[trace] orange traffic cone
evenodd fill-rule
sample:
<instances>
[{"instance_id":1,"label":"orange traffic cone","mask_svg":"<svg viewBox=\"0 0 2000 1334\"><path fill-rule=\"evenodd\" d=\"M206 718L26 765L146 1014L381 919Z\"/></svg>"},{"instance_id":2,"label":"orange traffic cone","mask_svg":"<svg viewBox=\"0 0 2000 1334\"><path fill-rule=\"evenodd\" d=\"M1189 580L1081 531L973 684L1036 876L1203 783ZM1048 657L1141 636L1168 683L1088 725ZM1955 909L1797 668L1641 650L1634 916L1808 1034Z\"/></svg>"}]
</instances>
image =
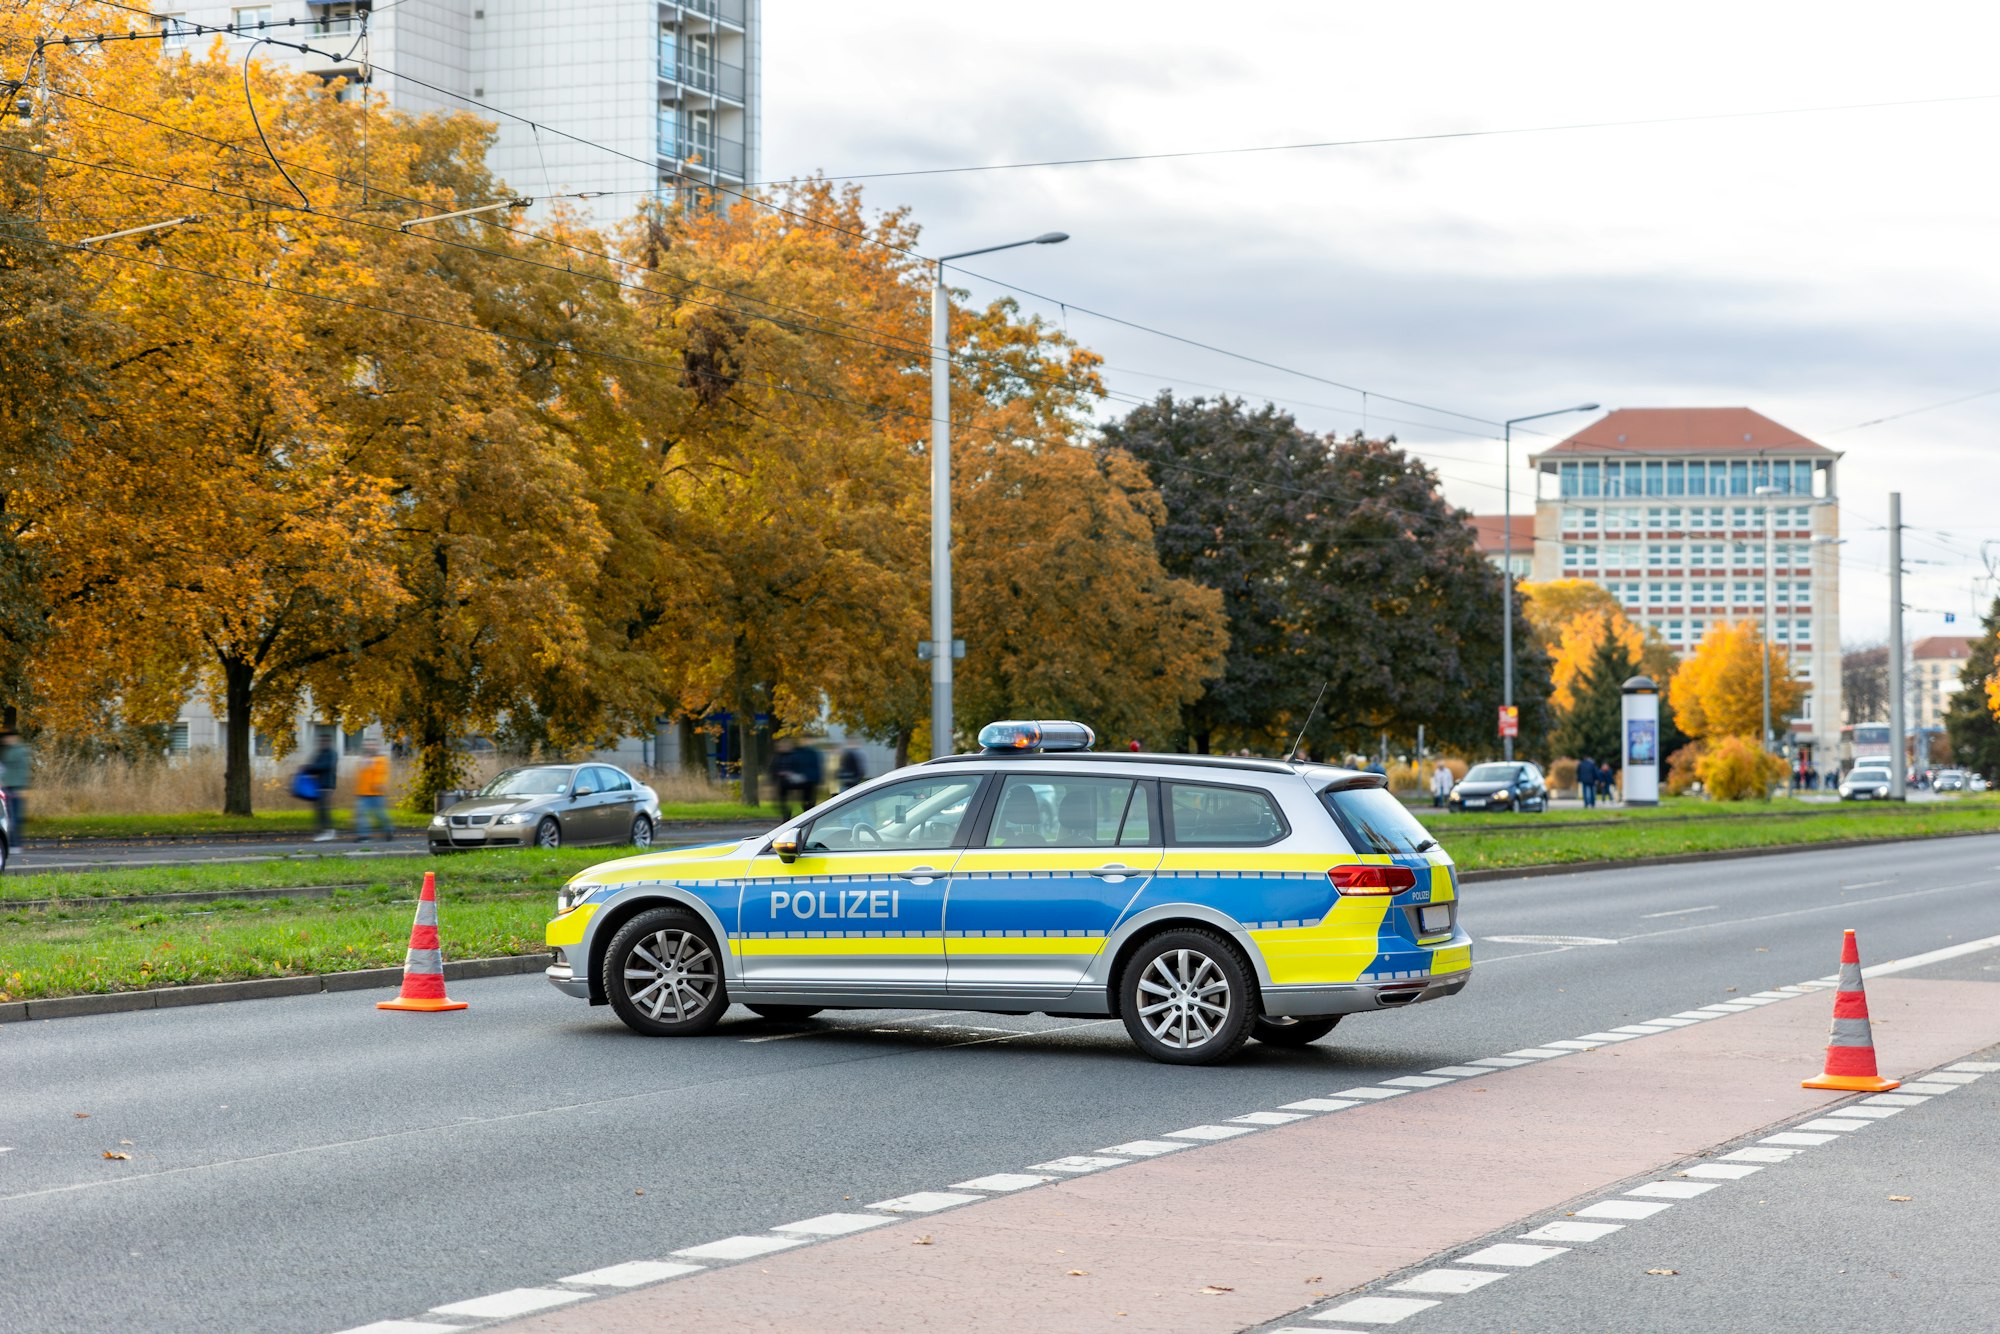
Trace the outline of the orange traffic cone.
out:
<instances>
[{"instance_id":1,"label":"orange traffic cone","mask_svg":"<svg viewBox=\"0 0 2000 1334\"><path fill-rule=\"evenodd\" d=\"M1844 932L1843 950L1829 1042L1822 1075L1802 1082L1802 1087L1863 1092L1881 1092L1897 1088L1901 1082L1879 1076L1869 1018L1855 932L1850 929Z\"/></svg>"},{"instance_id":2,"label":"orange traffic cone","mask_svg":"<svg viewBox=\"0 0 2000 1334\"><path fill-rule=\"evenodd\" d=\"M426 872L412 929L400 995L394 1000L377 1003L377 1009L428 1012L468 1009L468 1003L451 1001L446 996L437 924L435 877L433 872Z\"/></svg>"}]
</instances>

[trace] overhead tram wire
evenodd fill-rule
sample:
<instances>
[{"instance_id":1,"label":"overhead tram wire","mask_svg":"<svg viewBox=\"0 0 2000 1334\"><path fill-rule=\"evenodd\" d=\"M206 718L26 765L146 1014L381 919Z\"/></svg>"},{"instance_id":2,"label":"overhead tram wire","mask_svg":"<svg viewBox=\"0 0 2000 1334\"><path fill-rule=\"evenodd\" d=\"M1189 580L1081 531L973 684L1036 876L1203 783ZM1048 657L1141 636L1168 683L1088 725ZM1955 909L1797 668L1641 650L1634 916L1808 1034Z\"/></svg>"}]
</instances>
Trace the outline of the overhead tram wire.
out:
<instances>
[{"instance_id":1,"label":"overhead tram wire","mask_svg":"<svg viewBox=\"0 0 2000 1334\"><path fill-rule=\"evenodd\" d=\"M1408 407L1498 427L1499 421L1377 392L1224 349L1163 330L1079 306L951 264L954 270L1038 300L1072 309L1143 332L1332 386ZM718 182L702 181L675 167L672 174L700 189L708 189L849 238L861 244L890 251L926 263L937 262L917 251L813 216ZM659 172L661 168L657 157L641 157L534 120L411 76L372 60L369 64L394 78L507 119L546 130L569 141ZM310 54L331 55L314 47L272 38L269 43ZM154 12L111 0L100 0L111 7L155 19ZM181 20L181 26L197 33L221 30Z\"/></svg>"},{"instance_id":2,"label":"overhead tram wire","mask_svg":"<svg viewBox=\"0 0 2000 1334\"><path fill-rule=\"evenodd\" d=\"M164 130L194 138L260 163L268 160L264 154L237 144L185 127L173 125L93 98L73 90L52 87L48 90L55 95L70 98L112 114L135 120ZM684 277L676 277L675 281L797 315L803 318L872 334L906 344L908 352L918 355L929 355L929 343L910 341L905 336L772 302L767 299L715 286ZM389 189L371 178L337 173L288 160L287 165L300 171L325 179L370 190L391 202L423 207L434 207L438 201L421 199ZM505 224L489 218L485 223L509 234L551 245L627 269L645 267L637 262L571 242ZM1399 418L1387 418L1373 413L1376 419L1419 428L1493 439L1460 428ZM300 206L242 196L247 201L261 203L269 207L305 211L334 220L342 220L369 225L348 215L336 214L316 209L302 210ZM505 260L535 264L541 263L522 256L508 255L464 242L445 242L440 238L430 238ZM199 191L207 188L187 182L173 181L169 178L154 178L186 189ZM658 295L653 289L640 287L629 283L618 283L629 290L642 290ZM982 360L987 354L960 355L959 360ZM1390 398L1367 390L1359 390L1366 397ZM579 275L602 281L618 281L611 279L599 279L599 275ZM1453 414L1475 421L1483 420L1466 414ZM1316 405L1330 411L1341 411L1329 405ZM87 166L103 165L71 160ZM1246 397L1267 397L1263 395L1242 395ZM1134 406L1143 400L1131 400ZM1040 379L1040 383L1056 383ZM1118 397L1114 394L1106 394L1113 399ZM692 302L699 305L712 303Z\"/></svg>"}]
</instances>

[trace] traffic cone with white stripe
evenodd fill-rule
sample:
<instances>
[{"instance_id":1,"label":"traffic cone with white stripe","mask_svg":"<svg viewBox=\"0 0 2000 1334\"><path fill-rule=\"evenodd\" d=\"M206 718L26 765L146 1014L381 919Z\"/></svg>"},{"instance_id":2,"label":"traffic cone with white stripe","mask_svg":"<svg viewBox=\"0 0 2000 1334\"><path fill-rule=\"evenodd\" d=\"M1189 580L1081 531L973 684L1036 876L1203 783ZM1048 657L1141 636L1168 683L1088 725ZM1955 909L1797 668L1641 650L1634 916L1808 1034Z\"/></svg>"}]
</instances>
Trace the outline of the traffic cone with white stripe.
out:
<instances>
[{"instance_id":1,"label":"traffic cone with white stripe","mask_svg":"<svg viewBox=\"0 0 2000 1334\"><path fill-rule=\"evenodd\" d=\"M442 958L438 933L434 872L425 872L406 958L401 992L395 1000L378 1002L377 1009L423 1012L451 1011L468 1008L468 1003L451 1001L446 997Z\"/></svg>"},{"instance_id":2,"label":"traffic cone with white stripe","mask_svg":"<svg viewBox=\"0 0 2000 1334\"><path fill-rule=\"evenodd\" d=\"M1823 1074L1802 1082L1802 1087L1859 1092L1883 1092L1898 1087L1901 1081L1883 1078L1878 1072L1855 931L1845 930L1841 964L1830 1035Z\"/></svg>"}]
</instances>

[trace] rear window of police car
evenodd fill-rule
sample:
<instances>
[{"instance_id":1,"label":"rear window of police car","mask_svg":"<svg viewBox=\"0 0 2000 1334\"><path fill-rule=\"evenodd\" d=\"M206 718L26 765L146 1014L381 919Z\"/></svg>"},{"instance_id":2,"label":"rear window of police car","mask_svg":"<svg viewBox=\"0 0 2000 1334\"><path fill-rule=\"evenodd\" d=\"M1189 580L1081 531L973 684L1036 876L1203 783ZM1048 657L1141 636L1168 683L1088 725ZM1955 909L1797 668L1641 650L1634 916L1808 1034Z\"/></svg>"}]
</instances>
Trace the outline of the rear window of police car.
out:
<instances>
[{"instance_id":1,"label":"rear window of police car","mask_svg":"<svg viewBox=\"0 0 2000 1334\"><path fill-rule=\"evenodd\" d=\"M1436 846L1436 841L1397 798L1382 787L1322 791L1321 798L1355 852L1379 854L1418 854Z\"/></svg>"}]
</instances>

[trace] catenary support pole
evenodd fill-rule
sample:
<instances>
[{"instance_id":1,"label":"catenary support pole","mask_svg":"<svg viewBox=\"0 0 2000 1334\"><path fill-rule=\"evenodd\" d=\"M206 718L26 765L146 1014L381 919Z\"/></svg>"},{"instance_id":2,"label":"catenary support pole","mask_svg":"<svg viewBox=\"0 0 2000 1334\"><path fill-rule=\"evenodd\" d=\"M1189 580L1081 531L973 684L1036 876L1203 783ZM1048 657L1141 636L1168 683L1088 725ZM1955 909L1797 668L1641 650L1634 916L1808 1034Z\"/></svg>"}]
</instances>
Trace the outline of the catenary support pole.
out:
<instances>
[{"instance_id":1,"label":"catenary support pole","mask_svg":"<svg viewBox=\"0 0 2000 1334\"><path fill-rule=\"evenodd\" d=\"M1891 492L1888 501L1890 609L1888 656L1890 723L1891 800L1905 800L1907 796L1907 773L1905 749L1905 701L1900 492Z\"/></svg>"}]
</instances>

